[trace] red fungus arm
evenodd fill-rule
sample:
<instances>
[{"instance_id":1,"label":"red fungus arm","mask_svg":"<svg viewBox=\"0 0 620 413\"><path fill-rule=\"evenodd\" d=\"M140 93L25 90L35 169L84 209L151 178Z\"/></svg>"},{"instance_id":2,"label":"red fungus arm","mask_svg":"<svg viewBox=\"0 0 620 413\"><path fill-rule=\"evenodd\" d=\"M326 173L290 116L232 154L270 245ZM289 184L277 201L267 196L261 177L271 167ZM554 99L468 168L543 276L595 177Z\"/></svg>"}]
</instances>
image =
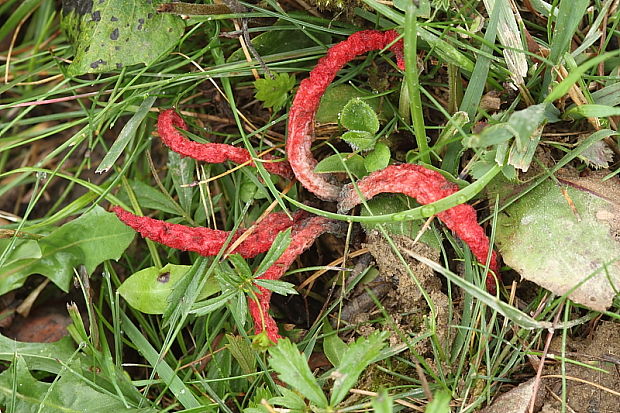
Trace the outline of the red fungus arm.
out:
<instances>
[{"instance_id":1,"label":"red fungus arm","mask_svg":"<svg viewBox=\"0 0 620 413\"><path fill-rule=\"evenodd\" d=\"M379 50L388 46L399 36L394 30L383 32L372 30L356 32L345 40L333 46L328 50L327 55L320 59L308 78L301 82L289 113L288 134L286 150L289 162L297 179L301 182L304 187L322 199L328 201L336 201L342 187L330 183L323 174L318 174L313 171L317 163L311 152L311 146L314 139L314 118L322 96L341 68L357 56L373 50ZM396 54L399 67L404 68L403 51L403 43L401 39L389 48Z\"/></svg>"},{"instance_id":2,"label":"red fungus arm","mask_svg":"<svg viewBox=\"0 0 620 413\"><path fill-rule=\"evenodd\" d=\"M158 132L164 144L174 151L184 156L190 157L197 160L212 163L222 163L226 161L231 161L238 164L248 162L252 165L250 153L245 149L226 144L208 143L205 144L194 142L184 137L176 128L179 128L184 130L188 128L182 118L171 108L160 113L158 120ZM263 164L266 170L270 172L284 177L291 180L294 176L288 162L264 162ZM278 158L268 154L263 157L267 160L274 160Z\"/></svg>"},{"instance_id":3,"label":"red fungus arm","mask_svg":"<svg viewBox=\"0 0 620 413\"><path fill-rule=\"evenodd\" d=\"M316 239L325 232L335 231L339 228L337 223L324 217L313 216L296 223L293 227L291 242L288 247L280 257L259 279L277 280L281 278L296 258L313 244ZM256 297L258 302L250 296L248 302L250 313L253 319L255 328L255 333L260 335L264 330L271 341L276 342L280 338L277 325L274 319L268 314L272 292L271 291L259 286L259 292Z\"/></svg>"},{"instance_id":4,"label":"red fungus arm","mask_svg":"<svg viewBox=\"0 0 620 413\"><path fill-rule=\"evenodd\" d=\"M192 251L204 256L212 256L217 255L224 245L231 232L201 227L190 227L158 220L152 218L135 215L115 205L112 209L121 221L138 232L144 237L170 247L186 251ZM237 253L246 258L250 258L267 251L271 246L278 233L292 226L306 214L299 211L294 214L292 221L283 211L269 214L254 228L251 234L231 253ZM231 242L235 241L244 231L240 231L232 236Z\"/></svg>"},{"instance_id":5,"label":"red fungus arm","mask_svg":"<svg viewBox=\"0 0 620 413\"><path fill-rule=\"evenodd\" d=\"M419 165L408 164L392 165L382 170L372 173L355 184L366 199L370 199L379 193L401 193L416 199L421 204L429 204L454 193L458 191L458 186L449 182L439 173ZM461 204L437 214L440 220L464 242L468 245L474 255L480 263L486 264L489 248L489 240L482 227L478 224L476 213L473 207L467 204ZM353 184L349 184L343 188L339 202L339 212L347 211L362 202ZM496 252L492 251L490 269L499 275L499 269ZM496 284L492 275L488 273L486 284L489 291L494 293Z\"/></svg>"}]
</instances>

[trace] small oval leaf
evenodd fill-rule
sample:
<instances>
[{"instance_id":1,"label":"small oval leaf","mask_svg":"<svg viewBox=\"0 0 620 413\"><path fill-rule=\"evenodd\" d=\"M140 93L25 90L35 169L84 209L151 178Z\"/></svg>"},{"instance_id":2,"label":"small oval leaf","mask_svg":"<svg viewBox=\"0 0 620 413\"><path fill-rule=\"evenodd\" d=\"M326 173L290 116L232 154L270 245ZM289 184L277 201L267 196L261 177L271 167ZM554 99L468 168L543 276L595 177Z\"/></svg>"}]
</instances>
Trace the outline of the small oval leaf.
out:
<instances>
[{"instance_id":1,"label":"small oval leaf","mask_svg":"<svg viewBox=\"0 0 620 413\"><path fill-rule=\"evenodd\" d=\"M333 155L320 161L315 168L315 173L346 173L347 169L355 176L359 178L368 175L364 165L364 160L360 155L348 153L342 153Z\"/></svg>"},{"instance_id":2,"label":"small oval leaf","mask_svg":"<svg viewBox=\"0 0 620 413\"><path fill-rule=\"evenodd\" d=\"M379 121L377 115L370 105L358 98L353 98L344 107L340 115L340 121L343 127L350 130L365 131L371 134L375 134L379 129Z\"/></svg>"},{"instance_id":3,"label":"small oval leaf","mask_svg":"<svg viewBox=\"0 0 620 413\"><path fill-rule=\"evenodd\" d=\"M133 274L122 283L118 290L119 294L134 308L144 313L151 314L163 314L168 304L168 299L176 284L189 270L192 266L168 264L160 269L153 267L146 268ZM200 294L199 299L203 299L219 291L219 285L214 282L207 284L205 288Z\"/></svg>"},{"instance_id":4,"label":"small oval leaf","mask_svg":"<svg viewBox=\"0 0 620 413\"><path fill-rule=\"evenodd\" d=\"M347 132L342 135L342 139L346 141L352 148L354 150L363 150L361 151L369 150L373 148L377 138L372 134L365 131L353 130Z\"/></svg>"},{"instance_id":5,"label":"small oval leaf","mask_svg":"<svg viewBox=\"0 0 620 413\"><path fill-rule=\"evenodd\" d=\"M366 156L364 160L364 164L367 171L371 172L383 169L388 166L390 159L391 155L390 150L388 146L382 143L377 143L373 151L369 152Z\"/></svg>"}]
</instances>

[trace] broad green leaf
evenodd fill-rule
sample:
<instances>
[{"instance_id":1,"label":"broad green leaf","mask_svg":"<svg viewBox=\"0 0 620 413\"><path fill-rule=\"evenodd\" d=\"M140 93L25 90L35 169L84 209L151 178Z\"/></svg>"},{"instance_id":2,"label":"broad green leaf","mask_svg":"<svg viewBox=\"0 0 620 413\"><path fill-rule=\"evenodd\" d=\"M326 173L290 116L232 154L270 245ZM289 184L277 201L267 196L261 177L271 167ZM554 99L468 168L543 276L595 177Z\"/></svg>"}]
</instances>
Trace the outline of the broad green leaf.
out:
<instances>
[{"instance_id":1,"label":"broad green leaf","mask_svg":"<svg viewBox=\"0 0 620 413\"><path fill-rule=\"evenodd\" d=\"M479 133L465 137L462 141L463 145L470 148L486 147L502 143L508 140L514 136L514 131L509 127L507 123L500 123L498 124L491 125L485 128Z\"/></svg>"},{"instance_id":2,"label":"broad green leaf","mask_svg":"<svg viewBox=\"0 0 620 413\"><path fill-rule=\"evenodd\" d=\"M19 342L0 334L0 360L7 361L11 361L16 355L22 358L25 362L29 369L43 371L56 374L60 372L63 368L62 362L67 362L73 358L75 359L75 345L70 337L65 337L58 341L50 343L37 343Z\"/></svg>"},{"instance_id":3,"label":"broad green leaf","mask_svg":"<svg viewBox=\"0 0 620 413\"><path fill-rule=\"evenodd\" d=\"M508 121L508 125L514 133L517 148L521 151L528 147L532 137L537 129L547 121L546 112L547 114L547 107L554 105L542 103L543 104L533 105L519 111L515 111L510 117Z\"/></svg>"},{"instance_id":4,"label":"broad green leaf","mask_svg":"<svg viewBox=\"0 0 620 413\"><path fill-rule=\"evenodd\" d=\"M586 104L584 105L576 106L568 110L564 114L564 118L574 118L572 119L587 118L594 117L601 118L613 116L620 116L620 107L617 106L615 107L605 105L595 104Z\"/></svg>"},{"instance_id":5,"label":"broad green leaf","mask_svg":"<svg viewBox=\"0 0 620 413\"><path fill-rule=\"evenodd\" d=\"M6 248L12 248L9 252L2 266L7 267L16 262L21 260L41 258L41 250L37 241L36 240L20 239L16 239L14 244L11 247L11 239L0 239L0 251L5 251Z\"/></svg>"},{"instance_id":6,"label":"broad green leaf","mask_svg":"<svg viewBox=\"0 0 620 413\"><path fill-rule=\"evenodd\" d=\"M620 196L620 185L616 179L603 182L597 177L592 176L585 178L558 175L559 185L549 179L521 197L498 215L496 238L504 261L525 278L536 283L558 295L568 294L569 299L598 311L604 311L612 302L614 296L620 288L620 244L617 237L618 231ZM514 188L508 184L497 182L502 194ZM564 189L572 204L567 201L561 189Z\"/></svg>"},{"instance_id":7,"label":"broad green leaf","mask_svg":"<svg viewBox=\"0 0 620 413\"><path fill-rule=\"evenodd\" d=\"M33 258L16 261L12 265L4 267L0 276L0 295L12 290L21 286L27 277L32 274L42 274L48 278L64 291L68 291L76 266L85 265L87 273L91 274L99 264L108 259L118 259L134 238L135 232L118 220L114 214L107 212L97 206L89 212L55 230L50 234L38 241L41 254L40 258Z\"/></svg>"},{"instance_id":8,"label":"broad green leaf","mask_svg":"<svg viewBox=\"0 0 620 413\"><path fill-rule=\"evenodd\" d=\"M507 165L512 166L525 172L528 170L539 142L544 126L540 125L533 133L522 149L517 143L518 140L512 143L508 156Z\"/></svg>"},{"instance_id":9,"label":"broad green leaf","mask_svg":"<svg viewBox=\"0 0 620 413\"><path fill-rule=\"evenodd\" d=\"M513 113L507 122L497 124L486 128L480 133L463 139L463 145L471 147L486 147L497 144L497 163L502 166L508 152L508 164L524 171L528 169L538 144L544 125L548 122L555 122L559 120L558 111L551 103L541 103ZM515 140L509 148L508 140L514 136Z\"/></svg>"},{"instance_id":10,"label":"broad green leaf","mask_svg":"<svg viewBox=\"0 0 620 413\"><path fill-rule=\"evenodd\" d=\"M188 272L192 266L169 264L160 269L154 267L150 267L137 272L133 274L122 283L118 290L119 294L134 308L144 313L151 314L163 314L169 304L169 298L178 281ZM205 285L205 287L199 296L199 299L203 299L216 293L220 290L218 283L214 281Z\"/></svg>"},{"instance_id":11,"label":"broad green leaf","mask_svg":"<svg viewBox=\"0 0 620 413\"><path fill-rule=\"evenodd\" d=\"M342 140L346 141L354 151L366 151L372 149L375 144L377 137L367 131L351 130L346 132L341 136Z\"/></svg>"},{"instance_id":12,"label":"broad green leaf","mask_svg":"<svg viewBox=\"0 0 620 413\"><path fill-rule=\"evenodd\" d=\"M347 84L342 84L328 88L322 97L315 118L317 123L338 123L340 114L347 103L355 98L364 98L364 101L371 106L374 112L377 113L379 118L384 119L391 116L391 112L386 105L381 105L382 101L379 97L375 96L372 92L359 89Z\"/></svg>"},{"instance_id":13,"label":"broad green leaf","mask_svg":"<svg viewBox=\"0 0 620 413\"><path fill-rule=\"evenodd\" d=\"M341 361L331 376L335 378L331 395L330 404L334 406L341 402L348 394L350 389L354 386L363 370L378 356L381 350L385 345L385 339L387 334L383 332L375 332L367 338L361 337L351 344L342 356Z\"/></svg>"},{"instance_id":14,"label":"broad green leaf","mask_svg":"<svg viewBox=\"0 0 620 413\"><path fill-rule=\"evenodd\" d=\"M354 176L359 178L368 174L364 165L364 160L359 154L345 153L341 153L339 154L335 154L328 157L319 162L315 168L315 172L320 173L346 173L348 169Z\"/></svg>"},{"instance_id":15,"label":"broad green leaf","mask_svg":"<svg viewBox=\"0 0 620 413\"><path fill-rule=\"evenodd\" d=\"M383 169L387 167L389 163L391 155L390 150L388 146L382 143L377 143L372 151L367 154L364 159L364 163L365 169L369 172L371 172Z\"/></svg>"},{"instance_id":16,"label":"broad green leaf","mask_svg":"<svg viewBox=\"0 0 620 413\"><path fill-rule=\"evenodd\" d=\"M345 342L334 332L331 328L324 327L326 335L323 341L323 351L325 355L334 367L340 365L343 355L348 348Z\"/></svg>"},{"instance_id":17,"label":"broad green leaf","mask_svg":"<svg viewBox=\"0 0 620 413\"><path fill-rule=\"evenodd\" d=\"M288 338L284 338L279 340L276 346L269 347L269 364L278 374L279 379L286 383L305 397L318 408L326 408L328 404L326 397L311 371L305 358Z\"/></svg>"},{"instance_id":18,"label":"broad green leaf","mask_svg":"<svg viewBox=\"0 0 620 413\"><path fill-rule=\"evenodd\" d=\"M256 99L263 102L263 106L267 108L273 108L276 112L283 107L287 100L289 93L295 85L295 75L291 76L287 73L278 73L272 78L257 79L253 84L257 91L255 95Z\"/></svg>"},{"instance_id":19,"label":"broad green leaf","mask_svg":"<svg viewBox=\"0 0 620 413\"><path fill-rule=\"evenodd\" d=\"M150 209L178 215L180 212L171 199L162 193L159 189L139 180L129 180L129 183L137 198L141 208ZM127 192L123 191L118 194L119 200L129 204L130 202Z\"/></svg>"},{"instance_id":20,"label":"broad green leaf","mask_svg":"<svg viewBox=\"0 0 620 413\"><path fill-rule=\"evenodd\" d=\"M516 111L510 116L507 122L495 124L485 128L478 134L467 137L462 142L467 147L485 147L502 143L514 136L520 148L526 147L535 130L545 123L559 120L557 116L558 112L553 105L544 103L530 106L522 110Z\"/></svg>"},{"instance_id":21,"label":"broad green leaf","mask_svg":"<svg viewBox=\"0 0 620 413\"><path fill-rule=\"evenodd\" d=\"M342 126L351 131L364 131L374 135L379 129L379 121L376 113L371 106L360 98L353 98L345 105L340 115L340 122Z\"/></svg>"},{"instance_id":22,"label":"broad green leaf","mask_svg":"<svg viewBox=\"0 0 620 413\"><path fill-rule=\"evenodd\" d=\"M0 406L14 406L13 412L78 413L86 411L96 413L107 413L113 411L144 413L157 411L150 408L140 408L127 406L120 397L112 393L103 393L88 385L86 378L77 377L70 368L63 371L59 379L51 383L36 380L30 373L23 358L18 356L13 367L0 374Z\"/></svg>"},{"instance_id":23,"label":"broad green leaf","mask_svg":"<svg viewBox=\"0 0 620 413\"><path fill-rule=\"evenodd\" d=\"M131 140L135 135L138 128L146 116L148 112L156 100L156 96L151 96L144 100L136 112L127 122L122 129L117 138L106 154L104 158L96 169L95 173L105 173L113 166Z\"/></svg>"},{"instance_id":24,"label":"broad green leaf","mask_svg":"<svg viewBox=\"0 0 620 413\"><path fill-rule=\"evenodd\" d=\"M64 0L61 17L61 25L71 42L76 53L68 69L69 76L76 76L88 73L102 73L119 70L126 66L141 64L150 65L176 45L183 33L185 24L180 16L155 12L159 1L123 0L94 1L90 0Z\"/></svg>"}]
</instances>

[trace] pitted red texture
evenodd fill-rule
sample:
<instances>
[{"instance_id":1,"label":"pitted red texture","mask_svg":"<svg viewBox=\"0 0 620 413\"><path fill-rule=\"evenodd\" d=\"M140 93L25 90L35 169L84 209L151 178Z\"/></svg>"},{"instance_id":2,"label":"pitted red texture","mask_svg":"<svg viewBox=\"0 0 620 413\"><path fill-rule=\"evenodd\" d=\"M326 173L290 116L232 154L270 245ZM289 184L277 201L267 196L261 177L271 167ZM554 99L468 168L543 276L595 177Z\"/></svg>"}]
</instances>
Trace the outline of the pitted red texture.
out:
<instances>
[{"instance_id":1,"label":"pitted red texture","mask_svg":"<svg viewBox=\"0 0 620 413\"><path fill-rule=\"evenodd\" d=\"M327 181L324 176L313 173L316 162L311 152L311 145L314 138L314 117L321 97L338 72L345 64L361 54L386 47L399 36L395 31L381 32L371 30L354 33L346 40L333 46L312 71L309 78L302 81L289 114L287 153L290 163L264 163L265 168L270 172L289 178L296 176L302 185L322 199L339 202L339 210L346 211L361 202L356 189L350 184L342 188ZM293 226L291 243L282 255L260 278L275 280L281 277L296 258L312 244L324 232L338 230L337 222L317 216L308 217L302 212L297 212L292 221L283 213L274 213L267 216L233 252L248 258L267 251L280 231ZM445 180L441 174L418 165L387 166L356 183L364 198L369 199L380 193L402 193L417 199L422 204L429 204L457 192L457 186ZM193 228L134 215L116 206L113 210L123 222L148 238L174 248L196 252L202 255L216 255L223 247L230 233L206 228ZM185 122L172 110L166 110L159 115L158 129L164 143L181 155L212 163L230 162L243 163L252 161L248 150L224 144L200 144L186 139L176 128L186 129ZM475 210L467 204L457 206L436 215L467 244L480 262L485 263L489 249L489 240L477 221ZM249 298L249 307L257 335L265 331L269 339L276 342L279 338L277 325L268 312L272 292L259 286L258 301ZM395 53L400 69L404 67L402 40L389 47ZM494 277L490 273L487 277L487 289L494 294L496 287ZM490 268L498 274L497 254L492 252ZM237 240L242 233L238 232L231 237L231 242ZM275 159L268 154L265 159Z\"/></svg>"},{"instance_id":2,"label":"pitted red texture","mask_svg":"<svg viewBox=\"0 0 620 413\"><path fill-rule=\"evenodd\" d=\"M374 172L356 183L358 189L365 199L370 199L379 193L401 193L416 199L421 205L429 204L458 192L458 186L449 182L439 173L419 165L407 164L392 165L382 170ZM468 245L474 255L480 263L486 264L489 248L489 240L482 227L478 224L476 213L473 207L467 204L461 204L437 214L438 218L464 242ZM339 212L347 211L361 202L358 192L352 183L343 188L339 201ZM499 275L499 269L496 252L492 251L490 269ZM497 288L493 277L490 273L487 277L487 289L494 293Z\"/></svg>"},{"instance_id":3,"label":"pitted red texture","mask_svg":"<svg viewBox=\"0 0 620 413\"><path fill-rule=\"evenodd\" d=\"M288 247L280 257L259 279L276 280L281 278L297 257L310 247L319 236L326 232L333 231L337 228L337 224L333 221L324 217L312 216L296 223L293 227L291 241ZM249 296L248 301L250 313L254 322L255 333L259 334L266 330L268 338L274 342L280 338L277 325L274 319L269 314L270 301L272 293L271 291L259 286L258 288L260 292L257 295L258 303Z\"/></svg>"},{"instance_id":4,"label":"pitted red texture","mask_svg":"<svg viewBox=\"0 0 620 413\"><path fill-rule=\"evenodd\" d=\"M138 232L144 237L170 247L186 251L192 251L204 256L213 256L218 254L224 246L230 234L228 231L216 230L204 227L190 227L135 215L115 205L112 209L120 220ZM239 254L245 258L250 258L264 252L268 251L278 233L290 227L308 215L304 212L298 211L293 216L293 221L283 212L270 213L254 228L249 236L231 252ZM231 244L245 232L239 231L231 237Z\"/></svg>"},{"instance_id":5,"label":"pitted red texture","mask_svg":"<svg viewBox=\"0 0 620 413\"><path fill-rule=\"evenodd\" d=\"M297 179L301 182L304 187L320 198L327 201L336 201L341 191L341 187L330 183L323 174L318 174L313 171L317 163L311 152L311 146L314 139L314 118L322 96L341 68L356 57L369 51L383 49L392 43L399 35L393 30L382 32L374 30L368 30L355 33L345 40L331 47L325 56L320 59L308 77L301 82L289 113L288 133L286 150L289 162ZM399 67L404 69L403 43L402 39L389 46L396 56Z\"/></svg>"},{"instance_id":6,"label":"pitted red texture","mask_svg":"<svg viewBox=\"0 0 620 413\"><path fill-rule=\"evenodd\" d=\"M229 161L239 164L247 162L252 165L250 153L245 149L226 144L210 143L202 143L194 142L184 137L176 128L187 130L186 122L171 108L160 113L158 120L158 132L165 145L175 152L194 159L210 163L221 163ZM289 164L286 162L263 162L263 165L267 171L284 177L291 180L294 176ZM264 156L264 160L274 160L278 158L268 154Z\"/></svg>"}]
</instances>

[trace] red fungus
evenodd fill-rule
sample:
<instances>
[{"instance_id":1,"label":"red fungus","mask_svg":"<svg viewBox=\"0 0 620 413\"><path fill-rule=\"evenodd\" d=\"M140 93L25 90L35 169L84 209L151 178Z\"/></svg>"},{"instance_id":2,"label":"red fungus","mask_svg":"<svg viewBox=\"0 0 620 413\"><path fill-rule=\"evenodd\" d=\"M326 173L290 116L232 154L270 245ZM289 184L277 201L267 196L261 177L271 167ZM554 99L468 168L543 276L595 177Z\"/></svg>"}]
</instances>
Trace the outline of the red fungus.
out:
<instances>
[{"instance_id":1,"label":"red fungus","mask_svg":"<svg viewBox=\"0 0 620 413\"><path fill-rule=\"evenodd\" d=\"M177 129L178 128L185 130L187 127L183 119L171 108L160 113L158 120L158 132L163 142L172 150L184 156L190 157L197 160L212 163L222 163L226 161L231 161L238 164L249 162L250 165L254 165L250 154L248 150L230 145L225 144L209 143L204 144L191 141L183 136ZM266 170L270 172L292 180L294 176L288 162L264 162L263 164ZM274 160L278 158L268 154L263 157L267 160Z\"/></svg>"},{"instance_id":2,"label":"red fungus","mask_svg":"<svg viewBox=\"0 0 620 413\"><path fill-rule=\"evenodd\" d=\"M419 165L409 164L391 165L382 170L374 172L356 183L357 190L353 184L348 184L343 189L339 201L339 211L345 212L362 202L357 191L362 194L365 199L370 199L379 193L401 193L416 199L421 204L429 204L452 194L458 191L458 186L449 182L439 173ZM467 244L478 261L485 265L489 250L489 241L483 229L478 223L475 209L467 204L461 204L437 214L438 218L463 241ZM490 267L495 273L499 272L496 252L492 251ZM495 281L492 275L488 273L487 280L487 289L495 293Z\"/></svg>"},{"instance_id":3,"label":"red fungus","mask_svg":"<svg viewBox=\"0 0 620 413\"><path fill-rule=\"evenodd\" d=\"M406 164L389 166L362 179L356 185L350 184L343 188L328 181L324 176L314 173L316 162L311 152L311 145L314 138L314 117L322 95L343 66L360 54L390 46L396 56L400 69L404 66L402 41L394 42L399 35L394 31L382 32L370 30L355 33L344 41L334 45L300 85L289 114L287 153L290 165L284 162L263 164L268 171L288 178L297 177L304 187L324 200L338 201L339 211L347 211L361 202L358 189L366 200L380 193L402 193L417 199L422 204L429 204L456 192L459 187L445 180L441 174L419 165ZM325 232L338 230L338 223L329 219L297 212L291 221L284 213L272 213L256 226L253 231L233 252L248 258L269 250L278 232L293 226L291 243L279 259L259 278L273 280L280 279L294 260ZM134 215L117 206L114 211L121 220L148 238L171 247L196 252L205 256L217 255L231 233L207 228L194 228ZM248 150L224 144L200 144L186 139L176 128L186 129L184 121L172 109L161 112L158 121L159 134L166 145L179 154L210 163L232 162L253 164ZM485 263L489 250L489 240L477 221L475 210L470 205L462 204L439 213L438 217L466 243L480 262ZM268 313L272 291L259 286L256 298L249 298L249 308L257 334L265 332L269 339L275 342L279 339L277 324ZM495 273L499 271L496 252L492 252L490 267ZM491 273L487 277L487 289L495 294L495 280ZM231 236L233 242L240 237L241 232ZM267 154L266 159L276 159Z\"/></svg>"},{"instance_id":4,"label":"red fungus","mask_svg":"<svg viewBox=\"0 0 620 413\"><path fill-rule=\"evenodd\" d=\"M258 279L276 280L281 278L296 258L313 244L316 239L323 233L336 231L339 227L337 223L327 218L316 216L312 216L297 223L293 226L291 242L280 258ZM254 321L255 333L259 334L265 331L269 339L276 342L279 337L277 325L274 320L268 313L272 291L259 286L260 293L256 294L258 302L250 297L248 301L250 313Z\"/></svg>"},{"instance_id":5,"label":"red fungus","mask_svg":"<svg viewBox=\"0 0 620 413\"><path fill-rule=\"evenodd\" d=\"M152 218L135 215L115 205L113 210L121 221L138 232L144 237L170 247L186 251L192 251L204 256L212 256L217 255L224 245L231 232L201 227L190 227L158 220ZM293 221L283 212L270 213L253 229L251 234L236 248L231 252L240 254L245 258L250 258L267 251L271 246L278 233L292 226L307 214L299 211L293 215ZM242 230L232 236L231 243L241 236Z\"/></svg>"},{"instance_id":6,"label":"red fungus","mask_svg":"<svg viewBox=\"0 0 620 413\"><path fill-rule=\"evenodd\" d=\"M310 76L301 82L289 113L288 133L286 150L290 165L296 177L306 189L312 192L321 199L328 201L337 201L341 187L329 182L324 175L315 173L314 169L317 163L311 152L311 145L314 139L314 118L323 94L341 68L357 56L373 50L383 49L395 41L399 35L393 30L382 32L374 30L356 32L345 40L333 46L328 50L327 55L320 59L314 69L310 72ZM395 53L399 67L404 68L403 51L403 42L401 40L391 45L390 49Z\"/></svg>"}]
</instances>

